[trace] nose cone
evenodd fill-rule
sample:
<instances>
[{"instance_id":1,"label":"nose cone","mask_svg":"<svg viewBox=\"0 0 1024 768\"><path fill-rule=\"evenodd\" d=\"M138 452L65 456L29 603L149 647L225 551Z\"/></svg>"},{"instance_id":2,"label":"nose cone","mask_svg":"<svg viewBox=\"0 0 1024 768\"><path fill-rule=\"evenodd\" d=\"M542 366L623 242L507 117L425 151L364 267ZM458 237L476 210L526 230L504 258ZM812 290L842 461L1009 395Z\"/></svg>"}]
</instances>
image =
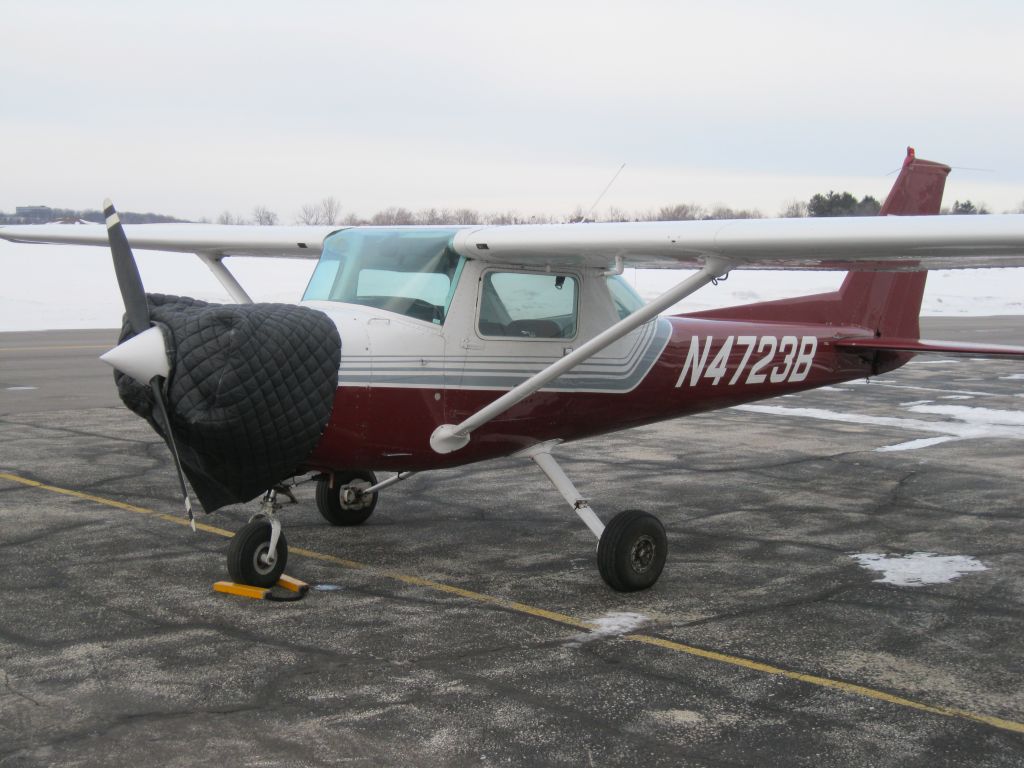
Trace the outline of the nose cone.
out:
<instances>
[{"instance_id":1,"label":"nose cone","mask_svg":"<svg viewBox=\"0 0 1024 768\"><path fill-rule=\"evenodd\" d=\"M153 326L123 342L99 357L104 362L141 383L149 383L154 376L168 377L169 365L163 331L157 326Z\"/></svg>"}]
</instances>

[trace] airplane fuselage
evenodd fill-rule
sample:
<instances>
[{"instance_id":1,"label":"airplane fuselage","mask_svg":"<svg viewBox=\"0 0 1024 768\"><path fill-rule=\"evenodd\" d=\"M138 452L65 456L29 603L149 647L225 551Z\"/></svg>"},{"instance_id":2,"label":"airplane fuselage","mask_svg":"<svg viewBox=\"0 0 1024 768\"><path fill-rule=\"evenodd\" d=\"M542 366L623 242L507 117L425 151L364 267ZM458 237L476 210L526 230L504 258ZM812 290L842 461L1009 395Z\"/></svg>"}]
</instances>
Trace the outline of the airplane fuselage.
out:
<instances>
[{"instance_id":1,"label":"airplane fuselage","mask_svg":"<svg viewBox=\"0 0 1024 768\"><path fill-rule=\"evenodd\" d=\"M910 355L860 353L837 348L837 340L871 335L865 328L786 323L742 322L673 316L660 318L639 328L582 369L568 374L476 431L467 447L442 455L430 447L430 435L441 424L460 422L580 343L580 339L489 339L474 333L473 317L459 318L457 303L443 326L356 306L313 303L336 321L342 336L342 360L332 417L307 469L321 471L357 468L397 471L439 469L509 455L543 442L573 440L882 373L904 364ZM605 278L597 273L589 278L601 288ZM582 304L596 314L600 303ZM587 326L586 310L580 316L580 328ZM579 275L585 293L589 276ZM467 301L470 314L477 302Z\"/></svg>"}]
</instances>

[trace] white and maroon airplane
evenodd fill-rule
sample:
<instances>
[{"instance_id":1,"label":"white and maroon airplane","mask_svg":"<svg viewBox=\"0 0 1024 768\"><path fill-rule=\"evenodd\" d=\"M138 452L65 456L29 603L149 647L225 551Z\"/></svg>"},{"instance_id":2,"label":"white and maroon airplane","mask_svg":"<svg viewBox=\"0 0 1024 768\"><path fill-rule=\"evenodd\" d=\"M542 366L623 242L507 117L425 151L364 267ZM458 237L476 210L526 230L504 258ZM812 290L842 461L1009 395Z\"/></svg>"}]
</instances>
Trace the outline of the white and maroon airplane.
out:
<instances>
[{"instance_id":1,"label":"white and maroon airplane","mask_svg":"<svg viewBox=\"0 0 1024 768\"><path fill-rule=\"evenodd\" d=\"M605 525L551 455L562 442L892 371L922 352L1024 357L1024 348L922 341L918 318L927 269L1024 266L1024 215L936 216L949 166L916 158L911 149L879 217L507 226L397 227L250 227L194 225L122 225L108 203L107 226L44 225L0 227L0 238L20 242L110 245L126 309L122 343L108 354L123 401L169 442L188 513L192 516L185 476L206 512L263 495L262 510L229 545L228 568L234 580L261 586L274 585L285 566L288 548L277 517L277 497L290 477L314 476L318 509L332 525L359 525L374 511L379 491L417 472L518 455L533 460L598 539L597 568L611 588L630 592L656 583L668 553L664 528L655 516L634 509L618 513ZM659 313L735 269L829 269L849 272L838 292L667 317ZM138 248L199 254L238 304L223 306L144 292L127 239ZM296 305L254 304L222 262L226 256L318 258L303 299ZM698 270L646 305L620 276L624 266ZM397 472L380 483L373 471Z\"/></svg>"}]
</instances>

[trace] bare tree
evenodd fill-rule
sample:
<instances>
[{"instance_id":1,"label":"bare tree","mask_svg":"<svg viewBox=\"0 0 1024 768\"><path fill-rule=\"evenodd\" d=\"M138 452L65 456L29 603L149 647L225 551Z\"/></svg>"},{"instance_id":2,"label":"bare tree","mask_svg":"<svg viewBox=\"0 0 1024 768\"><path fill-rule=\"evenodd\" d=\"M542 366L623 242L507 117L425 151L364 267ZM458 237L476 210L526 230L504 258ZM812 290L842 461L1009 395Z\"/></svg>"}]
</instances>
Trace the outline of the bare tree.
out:
<instances>
[{"instance_id":1,"label":"bare tree","mask_svg":"<svg viewBox=\"0 0 1024 768\"><path fill-rule=\"evenodd\" d=\"M304 204L296 216L296 223L308 225L329 225L341 223L341 204L332 196L327 196L317 203Z\"/></svg>"},{"instance_id":2,"label":"bare tree","mask_svg":"<svg viewBox=\"0 0 1024 768\"><path fill-rule=\"evenodd\" d=\"M217 224L224 225L242 225L250 223L241 216L237 215L225 210L217 217Z\"/></svg>"},{"instance_id":3,"label":"bare tree","mask_svg":"<svg viewBox=\"0 0 1024 768\"><path fill-rule=\"evenodd\" d=\"M707 217L707 211L702 207L695 204L679 204L672 206L663 207L656 213L656 220L664 221L700 220Z\"/></svg>"},{"instance_id":4,"label":"bare tree","mask_svg":"<svg viewBox=\"0 0 1024 768\"><path fill-rule=\"evenodd\" d=\"M415 213L415 220L417 224L430 225L442 224L444 223L441 219L440 213L437 208L430 207L432 208L421 209Z\"/></svg>"},{"instance_id":5,"label":"bare tree","mask_svg":"<svg viewBox=\"0 0 1024 768\"><path fill-rule=\"evenodd\" d=\"M764 217L758 209L734 209L730 207L722 205L716 205L702 218L713 220L736 219L758 219Z\"/></svg>"},{"instance_id":6,"label":"bare tree","mask_svg":"<svg viewBox=\"0 0 1024 768\"><path fill-rule=\"evenodd\" d=\"M408 225L416 223L416 217L410 210L403 207L396 207L392 206L376 213L370 218L370 223L377 226L395 226Z\"/></svg>"},{"instance_id":7,"label":"bare tree","mask_svg":"<svg viewBox=\"0 0 1024 768\"><path fill-rule=\"evenodd\" d=\"M252 210L252 220L254 224L262 226L272 226L278 224L278 215L264 206L258 205Z\"/></svg>"},{"instance_id":8,"label":"bare tree","mask_svg":"<svg viewBox=\"0 0 1024 768\"><path fill-rule=\"evenodd\" d=\"M607 213L602 219L603 221L614 222L624 222L633 221L638 218L624 209L619 208L615 206L609 206Z\"/></svg>"},{"instance_id":9,"label":"bare tree","mask_svg":"<svg viewBox=\"0 0 1024 768\"><path fill-rule=\"evenodd\" d=\"M808 206L806 202L793 199L786 203L784 207L780 212L780 217L787 218L803 218L808 216Z\"/></svg>"},{"instance_id":10,"label":"bare tree","mask_svg":"<svg viewBox=\"0 0 1024 768\"><path fill-rule=\"evenodd\" d=\"M522 217L515 211L506 211L497 213L483 214L482 219L483 223L491 225L512 225L525 223L526 219Z\"/></svg>"}]
</instances>

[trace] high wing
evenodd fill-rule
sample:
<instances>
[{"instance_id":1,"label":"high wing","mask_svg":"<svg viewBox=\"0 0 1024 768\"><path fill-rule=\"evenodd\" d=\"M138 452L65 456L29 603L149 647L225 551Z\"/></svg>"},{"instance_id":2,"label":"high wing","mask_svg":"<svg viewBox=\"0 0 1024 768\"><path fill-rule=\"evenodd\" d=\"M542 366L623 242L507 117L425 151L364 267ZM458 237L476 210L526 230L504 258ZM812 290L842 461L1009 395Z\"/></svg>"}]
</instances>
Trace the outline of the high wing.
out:
<instances>
[{"instance_id":1,"label":"high wing","mask_svg":"<svg viewBox=\"0 0 1024 768\"><path fill-rule=\"evenodd\" d=\"M642 268L701 268L711 256L739 269L860 270L909 270L1024 266L1024 214L960 216L904 216L837 218L773 219L509 226L470 228L458 231L454 239L454 249L465 256L488 261L543 267L550 266L611 268L620 264Z\"/></svg>"},{"instance_id":2,"label":"high wing","mask_svg":"<svg viewBox=\"0 0 1024 768\"><path fill-rule=\"evenodd\" d=\"M910 270L1024 266L1024 214L961 216L909 216L534 225L463 227L454 235L453 248L468 258L533 267L590 267L611 269L621 265L643 268L698 269L713 257L735 269L859 270ZM151 224L124 227L134 248L228 256L319 257L324 238L344 227L330 226L302 226L288 227L185 224ZM105 229L101 226L54 224L0 227L0 238L18 242L106 245Z\"/></svg>"},{"instance_id":3,"label":"high wing","mask_svg":"<svg viewBox=\"0 0 1024 768\"><path fill-rule=\"evenodd\" d=\"M208 254L216 256L252 256L298 258L319 258L324 237L345 227L337 226L252 226L197 224L142 224L122 227L135 249ZM21 225L0 227L0 238L14 242L108 246L107 228L99 224L47 224L43 225Z\"/></svg>"}]
</instances>

